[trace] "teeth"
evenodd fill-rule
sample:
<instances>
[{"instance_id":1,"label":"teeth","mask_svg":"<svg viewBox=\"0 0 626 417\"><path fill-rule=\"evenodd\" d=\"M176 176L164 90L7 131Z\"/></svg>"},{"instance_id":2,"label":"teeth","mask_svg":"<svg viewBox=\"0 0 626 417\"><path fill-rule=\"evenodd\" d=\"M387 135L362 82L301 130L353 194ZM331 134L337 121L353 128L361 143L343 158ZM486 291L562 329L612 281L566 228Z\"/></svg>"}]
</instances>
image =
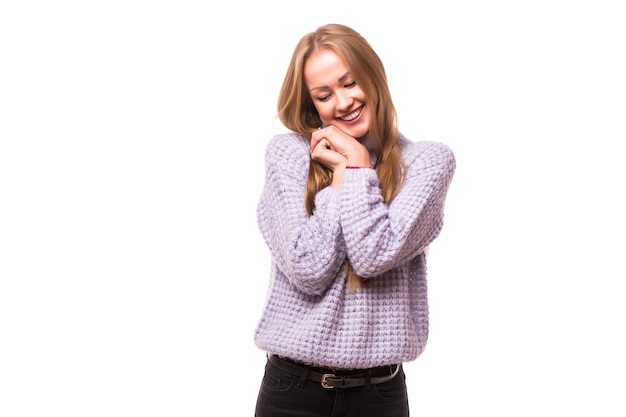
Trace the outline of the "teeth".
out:
<instances>
[{"instance_id":1,"label":"teeth","mask_svg":"<svg viewBox=\"0 0 626 417\"><path fill-rule=\"evenodd\" d=\"M360 108L358 109L352 113L342 118L342 120L349 121L354 120L360 113L361 109Z\"/></svg>"}]
</instances>

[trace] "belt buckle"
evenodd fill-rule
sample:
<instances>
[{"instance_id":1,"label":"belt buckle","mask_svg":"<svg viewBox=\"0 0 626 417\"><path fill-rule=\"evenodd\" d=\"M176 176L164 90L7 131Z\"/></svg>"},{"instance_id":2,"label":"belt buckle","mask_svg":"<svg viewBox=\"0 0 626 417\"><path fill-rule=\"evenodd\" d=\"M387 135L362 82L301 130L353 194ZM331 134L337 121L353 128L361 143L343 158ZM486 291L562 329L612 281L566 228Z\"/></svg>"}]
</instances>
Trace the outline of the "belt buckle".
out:
<instances>
[{"instance_id":1,"label":"belt buckle","mask_svg":"<svg viewBox=\"0 0 626 417\"><path fill-rule=\"evenodd\" d=\"M330 378L336 378L336 375L332 374L323 374L321 380L321 384L323 388L331 389L335 387L331 385L329 385L327 383L327 379Z\"/></svg>"}]
</instances>

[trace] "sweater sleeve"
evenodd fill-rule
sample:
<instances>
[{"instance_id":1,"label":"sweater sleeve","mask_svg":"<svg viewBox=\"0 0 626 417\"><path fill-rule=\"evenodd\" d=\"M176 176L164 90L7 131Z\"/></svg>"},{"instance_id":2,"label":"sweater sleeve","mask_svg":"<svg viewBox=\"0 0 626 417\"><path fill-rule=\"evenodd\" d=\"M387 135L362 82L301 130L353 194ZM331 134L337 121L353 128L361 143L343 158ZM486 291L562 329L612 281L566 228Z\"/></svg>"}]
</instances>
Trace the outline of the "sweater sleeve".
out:
<instances>
[{"instance_id":1,"label":"sweater sleeve","mask_svg":"<svg viewBox=\"0 0 626 417\"><path fill-rule=\"evenodd\" d=\"M308 139L292 134L282 134L274 137L268 144L265 154L265 182L257 207L257 222L261 233L269 249L275 266L286 276L290 283L304 293L320 295L325 291L338 273L346 256L344 243L339 221L339 191L328 187L317 193L315 201L316 209L312 216L308 215L305 208L304 195L310 160Z\"/></svg>"},{"instance_id":2,"label":"sweater sleeve","mask_svg":"<svg viewBox=\"0 0 626 417\"><path fill-rule=\"evenodd\" d=\"M385 204L382 197L376 172L371 169L346 170L340 192L341 225L346 246L348 257L356 273L363 278L369 278L377 276L412 259L424 250L439 234L443 224L444 205L447 192L456 167L455 158L451 150L444 144L433 142L420 142L406 144L403 153L406 164L406 177L404 185L389 205Z\"/></svg>"}]
</instances>

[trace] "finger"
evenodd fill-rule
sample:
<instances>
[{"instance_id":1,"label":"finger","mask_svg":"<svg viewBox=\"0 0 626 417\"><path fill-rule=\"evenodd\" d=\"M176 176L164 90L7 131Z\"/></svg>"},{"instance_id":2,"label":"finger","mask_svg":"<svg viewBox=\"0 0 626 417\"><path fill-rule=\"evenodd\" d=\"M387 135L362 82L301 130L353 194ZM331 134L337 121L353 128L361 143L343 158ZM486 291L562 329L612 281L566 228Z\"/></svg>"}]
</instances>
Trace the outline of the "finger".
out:
<instances>
[{"instance_id":1,"label":"finger","mask_svg":"<svg viewBox=\"0 0 626 417\"><path fill-rule=\"evenodd\" d=\"M321 138L317 132L313 132L311 135L310 146L310 150L313 151L313 150L317 145L319 142L319 141Z\"/></svg>"},{"instance_id":2,"label":"finger","mask_svg":"<svg viewBox=\"0 0 626 417\"><path fill-rule=\"evenodd\" d=\"M319 151L320 150L330 149L329 148L329 141L326 139L328 138L321 138L317 144L316 143L315 149Z\"/></svg>"},{"instance_id":3,"label":"finger","mask_svg":"<svg viewBox=\"0 0 626 417\"><path fill-rule=\"evenodd\" d=\"M312 150L318 146L319 142L323 140L327 140L327 138L324 134L324 133L319 130L315 132L314 131L311 137L310 146L311 150Z\"/></svg>"},{"instance_id":4,"label":"finger","mask_svg":"<svg viewBox=\"0 0 626 417\"><path fill-rule=\"evenodd\" d=\"M311 150L311 155L314 159L319 158L324 158L324 155L328 155L328 152L330 148L330 145L328 141L324 138L318 142L318 144Z\"/></svg>"}]
</instances>

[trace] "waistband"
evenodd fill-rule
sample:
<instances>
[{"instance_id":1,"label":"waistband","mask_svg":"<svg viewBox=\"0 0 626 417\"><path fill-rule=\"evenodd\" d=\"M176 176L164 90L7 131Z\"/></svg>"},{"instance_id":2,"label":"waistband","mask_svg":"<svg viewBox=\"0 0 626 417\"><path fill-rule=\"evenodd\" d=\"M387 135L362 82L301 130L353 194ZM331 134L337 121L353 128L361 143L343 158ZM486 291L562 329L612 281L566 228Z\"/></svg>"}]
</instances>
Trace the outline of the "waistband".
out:
<instances>
[{"instance_id":1,"label":"waistband","mask_svg":"<svg viewBox=\"0 0 626 417\"><path fill-rule=\"evenodd\" d=\"M282 370L295 376L301 376L305 371L308 380L319 383L325 388L349 388L363 386L369 383L373 385L390 381L398 374L401 368L401 364L373 368L353 370L337 370L327 369L310 366L273 354L268 354L268 359L271 364Z\"/></svg>"}]
</instances>

